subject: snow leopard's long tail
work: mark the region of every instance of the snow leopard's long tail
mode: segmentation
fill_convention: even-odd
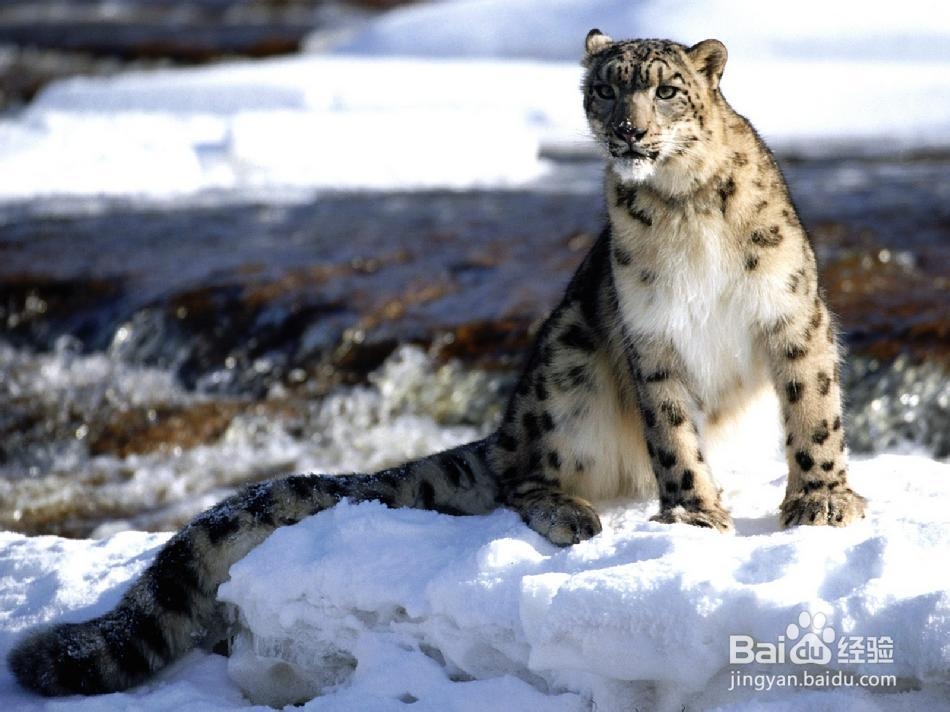
[[[266,538],[276,527],[291,524],[332,506],[345,497],[354,501],[378,500],[391,507],[410,507],[456,514],[481,514],[497,508],[497,482],[485,459],[486,441],[479,441],[372,475],[325,476],[301,475],[254,484],[197,516],[162,548],[151,565],[129,589],[114,610],[82,624],[65,623],[34,632],[18,643],[8,655],[8,665],[22,686],[48,696],[103,693],[125,689],[138,684],[197,645],[220,640],[225,631],[224,611],[216,596],[219,585],[228,578],[230,566]]]

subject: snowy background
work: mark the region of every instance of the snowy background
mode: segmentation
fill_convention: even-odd
[[[90,700],[40,701],[18,689],[5,669],[0,675],[2,709],[229,709],[287,703],[321,692],[305,709],[523,709],[766,709],[950,710],[950,531],[944,507],[950,492],[950,466],[920,453],[894,453],[856,460],[852,482],[872,503],[867,521],[843,531],[776,528],[784,465],[770,446],[752,461],[723,451],[718,472],[738,524],[736,537],[647,523],[655,505],[606,504],[605,533],[570,550],[556,550],[523,527],[510,512],[462,520],[425,512],[390,512],[377,505],[343,506],[277,533],[236,567],[221,596],[238,605],[247,628],[230,659],[196,652],[139,690]],[[538,0],[462,0],[398,9],[336,43],[333,53],[56,82],[20,113],[0,120],[0,202],[34,204],[63,199],[95,207],[105,200],[225,202],[255,197],[305,201],[318,190],[543,187],[552,172],[551,156],[590,154],[577,90],[582,37],[594,25],[615,36],[666,36],[689,43],[716,36],[731,50],[722,89],[736,109],[752,118],[768,141],[783,152],[817,156],[948,148],[950,144],[950,11],[939,2],[869,3],[711,3]],[[0,652],[28,627],[49,620],[82,620],[110,608],[167,536],[127,532],[94,542],[0,534]],[[748,634],[763,642],[776,641],[803,612],[824,614],[837,642],[852,636],[893,640],[892,663],[830,663],[826,669],[898,676],[898,689],[730,690],[729,635]],[[445,431],[414,421],[415,437],[444,447]],[[800,671],[790,664],[755,667],[773,674]],[[761,441],[775,442],[763,425]]]
[[[462,0],[396,10],[337,45],[333,55],[314,55],[186,70],[137,72],[106,79],[75,79],[51,85],[15,120],[0,121],[0,198],[24,200],[53,195],[179,198],[200,193],[300,197],[299,190],[506,187],[543,183],[549,153],[591,152],[578,95],[581,50],[587,29],[596,26],[617,36],[670,37],[689,43],[713,36],[726,42],[731,56],[721,87],[737,111],[750,117],[773,147],[817,156],[841,149],[881,154],[911,148],[945,146],[950,129],[950,13],[937,2],[905,2],[898,13],[884,3],[709,3],[536,0]]]

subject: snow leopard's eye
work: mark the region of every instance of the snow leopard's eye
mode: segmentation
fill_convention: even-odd
[[[616,93],[611,85],[604,83],[594,84],[593,91],[601,100],[609,101],[616,98]]]
[[[656,97],[662,100],[667,100],[672,98],[678,93],[678,88],[670,85],[660,85],[656,90]]]

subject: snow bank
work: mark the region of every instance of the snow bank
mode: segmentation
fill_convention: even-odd
[[[585,33],[595,24],[619,37],[657,35],[692,41],[716,34],[728,43],[732,57],[724,79],[724,91],[738,111],[751,117],[773,147],[818,154],[834,151],[892,153],[906,148],[947,147],[950,136],[950,13],[923,2],[905,2],[900,13],[876,4],[806,2],[791,4],[629,2],[625,0],[586,2],[523,0],[465,0],[410,7],[387,15],[341,47],[338,55],[233,63],[198,69],[137,72],[109,78],[65,80],[46,89],[22,115],[0,121],[0,200],[23,200],[46,196],[137,196],[165,200],[202,193],[264,197],[309,195],[313,190],[512,188],[542,184],[551,165],[544,155],[585,153],[594,156],[580,106],[578,62]]]
[[[495,186],[526,183],[540,175],[538,125],[551,113],[563,112],[560,87],[567,85],[575,96],[577,79],[574,68],[518,65],[360,60],[307,57],[202,69],[129,74],[107,79],[77,79],[54,85],[41,95],[20,119],[0,123],[0,197],[13,198],[61,194],[109,194],[175,197],[203,190],[245,191],[272,188],[370,189]],[[463,97],[459,88],[444,91],[460,82],[468,87]]]
[[[853,482],[873,501],[869,521],[844,530],[804,528],[778,532],[776,511],[783,492],[782,464],[772,461],[761,478],[747,472],[731,472],[725,488],[737,520],[737,537],[681,526],[667,527],[646,521],[655,504],[609,508],[601,537],[561,551],[526,529],[512,512],[476,518],[456,518],[416,511],[389,512],[377,504],[343,506],[278,533],[234,568],[221,596],[237,605],[249,630],[229,665],[232,676],[250,692],[272,702],[324,692],[324,708],[365,708],[383,699],[416,698],[435,709],[473,683],[451,681],[478,679],[486,687],[518,681],[516,703],[505,708],[530,709],[533,694],[571,693],[557,701],[582,706],[591,696],[598,709],[710,708],[750,709],[763,702],[791,699],[788,692],[730,691],[732,669],[782,674],[802,668],[797,665],[729,666],[730,635],[747,634],[759,641],[777,641],[802,613],[825,614],[835,657],[824,669],[898,676],[902,691],[922,687],[922,692],[897,698],[894,687],[876,692],[844,688],[810,694],[828,704],[867,704],[889,710],[896,699],[918,704],[950,690],[950,573],[944,564],[950,536],[943,509],[950,493],[950,467],[913,457],[883,456],[855,464]],[[838,664],[839,643],[852,637],[893,639],[893,662]]]
[[[853,482],[872,501],[868,520],[844,530],[808,528],[778,531],[776,513],[783,489],[782,464],[774,458],[759,468],[726,469],[720,477],[737,522],[736,536],[647,522],[655,504],[616,504],[604,508],[604,533],[568,550],[555,548],[524,527],[515,515],[504,510],[485,517],[458,518],[411,510],[391,511],[375,503],[343,505],[277,532],[235,567],[220,596],[236,605],[245,628],[229,660],[196,652],[141,689],[89,700],[55,702],[50,709],[171,709],[186,702],[190,710],[223,710],[249,706],[240,688],[257,704],[283,704],[319,694],[304,709],[391,710],[414,700],[421,710],[514,709],[527,710],[638,709],[803,709],[907,710],[950,709],[950,572],[945,565],[950,536],[945,510],[950,493],[950,465],[911,455],[883,455],[854,462]],[[80,620],[112,606],[129,579],[140,570],[166,536],[126,532],[99,542],[0,535],[0,652],[6,651],[20,631],[42,620]],[[730,636],[750,636],[757,644],[786,642],[789,661],[795,644],[808,639],[823,641],[809,651],[811,664],[730,664]],[[792,674],[802,681],[806,672],[815,680],[832,680],[834,673],[896,677],[894,686],[805,688],[777,687]],[[38,710],[44,703],[18,690],[6,670],[0,676],[0,706],[6,709]]]

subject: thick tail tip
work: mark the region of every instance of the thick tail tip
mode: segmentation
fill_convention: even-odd
[[[116,687],[107,684],[103,676],[98,637],[89,630],[88,624],[62,624],[33,632],[18,642],[8,653],[7,664],[17,681],[25,688],[45,696],[61,696],[75,694],[98,694],[111,691]]]
[[[51,628],[32,633],[17,643],[8,653],[7,664],[19,684],[25,688],[46,696],[53,696],[59,694],[68,694],[60,690],[56,678],[54,661],[57,656],[55,648],[56,637]]]

